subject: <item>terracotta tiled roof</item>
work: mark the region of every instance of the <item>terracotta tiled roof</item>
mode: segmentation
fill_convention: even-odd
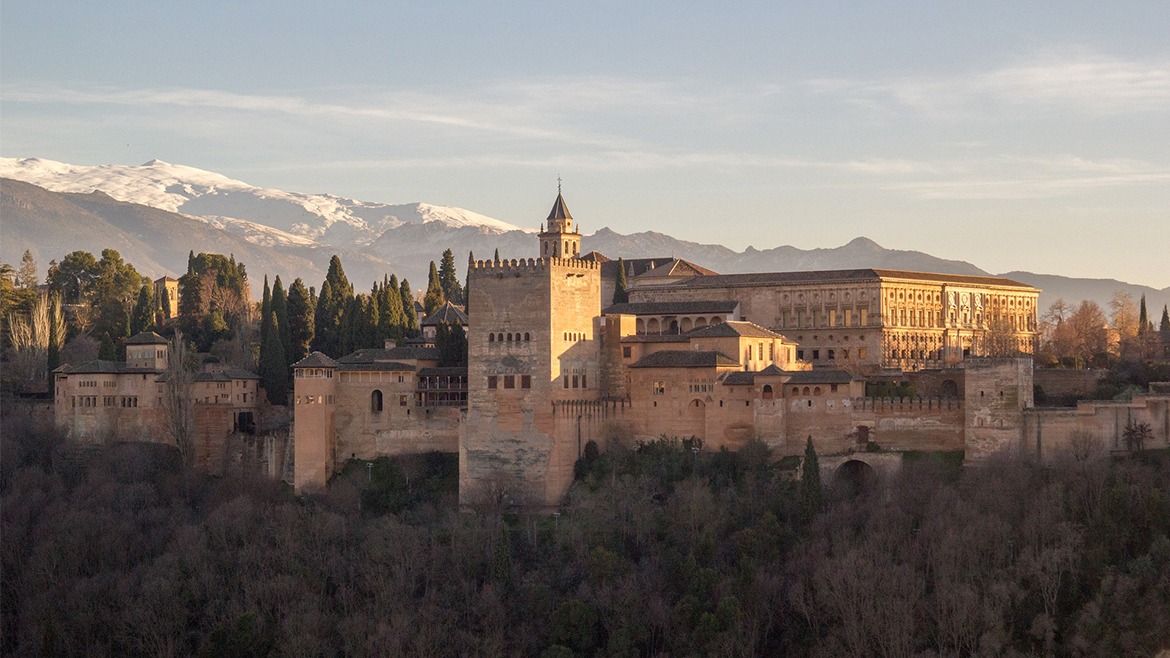
[[[467,316],[461,308],[448,301],[421,321],[420,326],[436,326],[443,323],[450,324],[459,324],[466,327],[468,320]]]
[[[686,343],[690,341],[685,335],[677,334],[647,334],[645,335],[638,335],[626,336],[621,339],[622,343]]]
[[[737,321],[730,321],[712,324],[693,330],[685,334],[688,338],[707,337],[737,337],[783,339],[783,336],[751,322]]]
[[[335,363],[342,364],[371,363],[410,360],[438,360],[440,351],[436,348],[419,345],[400,345],[389,349],[381,349],[375,348],[358,350],[340,358]]]
[[[639,276],[652,269],[666,263],[677,261],[685,263],[696,271],[706,275],[714,275],[718,273],[690,262],[677,259],[671,256],[652,258],[624,259],[620,261],[608,258],[599,254],[600,258],[595,260],[602,263],[601,270],[602,278],[608,280],[616,280],[619,268],[619,263],[625,267],[628,279]]]
[[[699,276],[673,285],[679,287],[699,288],[752,286],[793,283],[811,283],[853,281],[878,281],[884,279],[902,279],[918,281],[1013,287],[1035,290],[1035,288],[1019,282],[1000,277],[951,274],[867,268],[863,269],[733,274]]]
[[[744,371],[733,371],[725,374],[721,380],[724,385],[748,385],[753,384],[757,373]]]
[[[715,351],[669,350],[649,354],[630,366],[636,368],[703,368],[728,366],[733,367],[738,367],[739,363],[721,352]]]
[[[344,371],[384,371],[388,372],[399,371],[413,371],[417,368],[413,365],[393,361],[378,361],[376,362],[338,363],[338,369]]]
[[[614,304],[603,310],[603,314],[652,315],[685,314],[691,313],[714,314],[727,314],[734,313],[740,303],[733,300],[702,300],[700,301],[676,301],[658,302],[624,303]]]
[[[638,276],[647,278],[666,277],[707,276],[718,274],[713,271],[681,259],[673,258],[664,262],[660,262]]]
[[[435,367],[419,369],[418,374],[420,376],[462,376],[466,377],[467,373],[467,366],[458,366],[456,367]]]
[[[843,370],[812,370],[810,371],[798,371],[792,372],[792,377],[785,383],[790,384],[839,384],[852,382],[855,378],[851,373]]]
[[[235,368],[228,368],[226,369],[219,369],[212,371],[201,371],[195,375],[195,381],[227,381],[243,379],[256,380],[260,380],[259,376],[246,370]]]
[[[125,345],[167,344],[170,343],[164,337],[152,331],[143,331],[125,340]]]
[[[128,367],[126,363],[102,360],[91,360],[75,366],[63,365],[53,371],[65,374],[149,374],[163,372],[159,369],[147,368],[138,368]]]
[[[337,361],[318,351],[314,351],[303,359],[293,364],[293,368],[336,368],[338,365]]]

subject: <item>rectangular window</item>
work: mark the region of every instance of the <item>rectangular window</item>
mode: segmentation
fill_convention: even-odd
[[[498,389],[498,376],[488,376],[488,389]]]
[[[664,395],[665,391],[665,382],[661,380],[658,380],[653,383],[653,395]]]
[[[569,386],[569,377],[570,376],[566,375],[563,378],[563,388],[568,390]]]
[[[827,358],[830,360],[835,360],[835,350],[833,349],[829,349],[827,353]]]
[[[815,360],[819,360],[820,356],[819,350],[818,349],[814,349],[813,351],[812,349],[812,359]]]
[[[581,377],[581,387],[583,388],[587,388],[586,374],[582,374]]]
[[[769,361],[775,361],[775,343],[769,343],[769,351],[768,353]]]
[[[858,358],[863,360],[867,358],[867,348],[858,348]]]
[[[521,388],[526,389],[531,389],[531,375],[521,375]]]
[[[831,392],[835,392],[834,393],[838,391],[838,385],[836,384],[831,384]]]
[[[573,375],[572,378],[572,388],[576,389],[577,388],[579,387],[579,376],[577,375]]]
[[[831,309],[828,311],[829,317],[829,326],[837,326],[837,314],[836,309]]]
[[[505,389],[515,389],[515,379],[514,375],[505,375],[503,385]]]
[[[867,314],[868,315],[867,309],[859,309],[859,317],[860,325],[866,326],[868,322]]]
[[[804,350],[799,348],[796,352],[796,356],[797,360],[804,360]]]
[[[399,398],[399,402],[400,406],[404,407],[407,406],[408,402],[408,396],[406,395],[400,395]]]
[[[757,359],[762,361],[763,359],[763,343],[761,342],[762,343],[758,343],[757,350]]]
[[[632,348],[629,346],[623,346],[622,351],[623,349],[623,358],[631,358],[632,352]]]
[[[853,319],[852,313],[852,309],[844,309],[844,325],[848,326],[852,325]]]

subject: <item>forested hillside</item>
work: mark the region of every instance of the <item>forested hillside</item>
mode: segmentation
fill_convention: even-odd
[[[1170,468],[1163,454],[1120,460],[1072,461],[1047,468],[1008,460],[961,472],[936,458],[913,459],[899,476],[868,492],[824,491],[823,502],[759,444],[739,453],[694,454],[684,445],[664,441],[605,456],[590,451],[563,509],[555,515],[517,513],[485,501],[471,515],[454,509],[454,461],[445,455],[352,464],[323,498],[296,499],[281,485],[267,481],[209,478],[182,471],[173,457],[141,446],[113,446],[84,472],[61,458],[52,432],[8,408],[3,415],[3,654],[10,655],[225,656],[312,655],[555,656],[753,655],[888,656],[927,655],[1150,655],[1170,641]]]

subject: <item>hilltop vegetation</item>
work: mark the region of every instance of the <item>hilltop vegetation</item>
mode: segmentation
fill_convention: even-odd
[[[601,456],[591,449],[578,468],[579,479],[558,515],[521,514],[485,499],[473,515],[456,511],[451,458],[437,456],[353,463],[322,498],[298,499],[277,482],[197,476],[149,446],[114,445],[85,472],[60,459],[53,432],[6,409],[0,482],[3,498],[3,653],[59,655],[452,655],[636,656],[641,655],[1150,655],[1170,640],[1170,467],[1164,454],[1122,461],[1072,462],[1047,468],[1010,460],[956,473],[938,460],[916,459],[881,489],[853,494],[827,489],[823,508],[811,510],[789,460],[774,465],[763,445],[735,453],[700,453],[669,440]]]

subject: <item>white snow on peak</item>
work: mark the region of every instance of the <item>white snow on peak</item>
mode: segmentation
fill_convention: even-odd
[[[401,205],[365,202],[327,194],[307,194],[257,187],[213,172],[154,159],[138,166],[116,165],[80,166],[39,158],[0,158],[0,176],[28,182],[56,192],[78,193],[103,192],[120,201],[140,204],[193,216],[222,224],[235,218],[278,230],[265,238],[282,241],[295,236],[337,244],[369,243],[388,229],[405,224],[438,222],[451,227],[473,226],[492,232],[524,230],[502,221],[463,209],[421,203]]]

